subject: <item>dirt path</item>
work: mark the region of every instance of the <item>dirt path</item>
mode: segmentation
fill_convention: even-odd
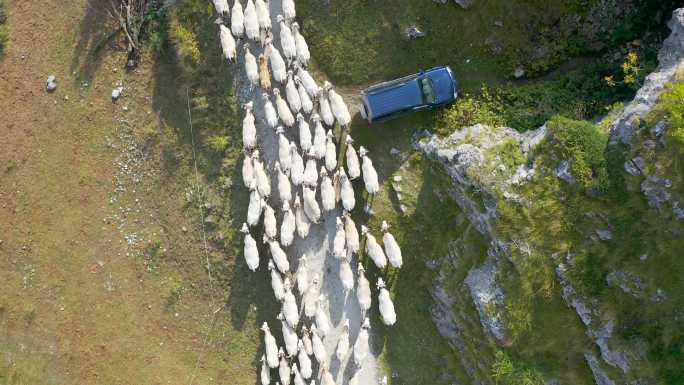
[[[340,363],[335,356],[335,349],[340,336],[344,319],[348,318],[350,326],[350,344],[353,346],[363,321],[354,290],[345,295],[338,273],[340,264],[329,252],[335,232],[336,219],[341,213],[341,208],[323,214],[321,223],[312,227],[306,240],[295,236],[295,243],[287,250],[290,261],[295,261],[305,253],[307,257],[307,263],[310,278],[317,272],[322,279],[321,291],[328,299],[328,314],[333,327],[324,340],[329,357],[330,370],[339,385],[346,385],[351,377],[357,372],[351,353]],[[262,158],[271,170],[277,159],[277,136],[265,123],[263,115],[263,105],[260,88],[251,90],[244,68],[243,56],[239,55],[237,66],[237,83],[239,99],[242,104],[250,101],[254,101],[254,111],[257,122],[257,136]],[[371,351],[361,366],[359,376],[359,384],[369,385],[378,383],[377,357]],[[280,50],[279,27],[275,17],[281,12],[281,0],[270,0],[270,9],[273,27],[274,44]],[[295,136],[296,128],[292,127],[286,134],[291,141]],[[251,51],[257,56],[261,51],[260,47],[252,43]],[[274,173],[271,177],[273,185],[272,190],[277,195],[276,177]],[[352,269],[356,272],[357,260],[355,257],[352,262]],[[351,113],[355,113],[355,106],[348,101]],[[269,203],[275,208],[281,206],[273,201]],[[317,84],[322,85],[323,79],[317,79]],[[358,199],[357,205],[365,203]],[[280,91],[284,96],[284,87]],[[295,263],[292,271],[296,270]],[[243,52],[240,48],[238,52]]]

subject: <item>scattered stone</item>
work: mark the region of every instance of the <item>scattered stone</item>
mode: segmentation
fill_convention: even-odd
[[[430,259],[425,262],[425,266],[429,269],[433,270],[437,268],[441,265],[441,261],[437,259]]]
[[[504,191],[503,196],[505,200],[513,202],[520,203],[522,200],[521,196],[519,194],[510,192],[508,191]]]
[[[656,141],[649,139],[647,140],[645,140],[642,144],[643,147],[649,150],[653,150],[656,149],[657,145]]]
[[[520,165],[516,170],[516,171],[513,175],[509,180],[512,185],[520,185],[527,181],[533,180],[536,171],[534,165],[528,168],[526,165]]]
[[[181,229],[185,234],[188,230],[184,225]]]
[[[503,21],[499,20],[495,20],[497,21],[494,21],[494,25],[498,27],[503,27]]]
[[[69,96],[67,95],[65,95],[64,98],[65,101],[69,101]]]
[[[664,203],[670,200],[671,196],[670,192],[666,190],[672,186],[671,180],[657,177],[655,176],[650,176],[641,183],[641,191],[647,199],[648,203],[651,208],[659,208]]]
[[[644,169],[645,165],[645,160],[640,156],[635,157],[635,158],[628,160],[624,163],[624,168],[626,172],[633,176],[637,176],[641,175]]]
[[[117,101],[120,97],[122,95],[123,87],[119,86],[119,87],[113,89],[111,95],[112,101]]]
[[[514,71],[513,76],[517,79],[522,78],[525,74],[525,70],[521,67],[517,67]]]
[[[606,277],[606,281],[609,286],[618,286],[622,291],[635,297],[636,298],[640,298],[643,294],[645,290],[645,286],[641,279],[635,275],[629,272],[619,271],[610,271]]]
[[[390,149],[390,155],[394,156],[398,156],[401,155],[401,151],[393,147],[393,148]]]
[[[650,131],[651,135],[656,138],[660,138],[666,129],[667,127],[667,123],[663,120],[661,120],[652,127]]]
[[[666,299],[666,296],[664,290],[660,288],[657,288],[656,291],[651,300],[656,303],[662,302],[662,301]]]
[[[50,75],[47,79],[47,84],[46,86],[47,92],[52,92],[57,88],[56,79],[55,75]]]
[[[124,112],[127,112],[129,110],[128,106],[124,106],[123,109]]]
[[[402,180],[402,176],[398,175],[394,175],[396,176],[393,176],[393,181],[396,182],[401,182]]]
[[[640,256],[640,260],[642,261],[646,261],[648,258],[648,254],[644,254]]]
[[[402,38],[406,41],[424,37],[426,34],[420,30],[415,26],[411,26],[407,28],[402,32]]]
[[[570,165],[569,161],[565,160],[562,160],[556,170],[556,173],[557,177],[566,182],[570,184],[574,184],[575,183],[575,179],[570,170]]]
[[[464,9],[466,9],[470,7],[474,2],[474,0],[455,0],[456,3]]]

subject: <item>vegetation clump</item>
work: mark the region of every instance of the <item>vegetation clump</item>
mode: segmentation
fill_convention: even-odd
[[[616,83],[611,87],[607,86],[604,79],[621,70],[618,66],[608,65],[593,65],[586,68],[571,71],[554,79],[517,86],[510,84],[498,86],[494,88],[483,87],[478,94],[463,96],[441,114],[436,123],[436,132],[442,135],[448,135],[456,129],[480,123],[496,127],[504,125],[522,132],[540,127],[555,115],[577,120],[589,120],[606,113],[615,103],[628,99],[634,92],[633,85],[624,82]]]
[[[2,56],[4,52],[7,43],[9,39],[9,28],[7,24],[7,16],[6,11],[4,5],[4,0],[0,0],[0,56]]]
[[[607,176],[605,152],[608,140],[608,134],[596,125],[586,121],[578,121],[558,116],[551,119],[547,124],[552,149],[559,159],[566,160],[570,163],[570,168],[573,176],[582,188],[587,189],[599,187],[604,184]]]
[[[502,351],[497,351],[495,357],[495,361],[492,365],[492,372],[491,374],[496,384],[505,385],[539,385],[544,383],[543,379],[540,376],[534,369],[530,368],[519,362],[514,361],[509,355]]]

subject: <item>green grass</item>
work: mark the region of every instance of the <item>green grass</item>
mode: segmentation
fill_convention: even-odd
[[[545,70],[562,61],[575,49],[567,42],[572,39],[567,32],[556,31],[551,27],[562,17],[578,11],[575,0],[546,2],[528,0],[511,3],[498,1],[476,2],[468,11],[451,4],[427,3],[409,0],[385,0],[372,2],[357,0],[321,2],[314,0],[304,0],[298,4],[298,12],[304,22],[303,29],[317,63],[324,72],[338,83],[359,84],[382,79],[389,79],[438,65],[452,65],[466,90],[477,90],[482,82],[497,82],[512,76],[514,68],[521,63],[528,67],[528,72]],[[428,35],[424,38],[408,42],[401,39],[401,32],[414,23]],[[504,23],[502,28],[493,24],[498,20]],[[545,48],[543,53],[536,48],[541,46]],[[536,57],[533,64],[528,57]]]
[[[195,231],[201,231],[200,213],[204,214],[206,235],[211,247],[208,258],[204,279],[211,275],[217,301],[224,307],[226,314],[211,332],[209,343],[214,351],[225,352],[226,359],[236,363],[227,374],[228,382],[246,383],[253,381],[260,356],[261,338],[257,328],[264,321],[273,322],[279,305],[272,296],[262,294],[271,292],[268,272],[262,268],[256,273],[249,272],[242,256],[242,240],[237,223],[241,223],[246,214],[248,192],[243,186],[240,169],[242,147],[240,130],[241,112],[233,83],[233,67],[222,60],[212,5],[201,0],[184,1],[168,15],[168,34],[152,32],[156,39],[168,37],[169,41],[155,42],[156,47],[167,47],[161,50],[151,46],[157,56],[155,72],[157,89],[154,94],[155,103],[162,112],[164,123],[175,134],[159,143],[160,156],[165,178],[178,184],[177,195],[184,200],[184,215],[191,219]],[[167,280],[166,302],[169,309],[183,308],[196,277]],[[189,94],[200,187],[196,186],[193,165],[193,155],[186,103],[186,86]],[[251,362],[249,366],[238,367],[237,363]],[[190,192],[190,198],[186,200],[185,193]],[[204,256],[200,262],[206,268]]]
[[[469,226],[458,206],[449,194],[451,182],[440,165],[424,159],[412,150],[412,137],[430,122],[430,114],[418,114],[371,126],[360,120],[355,120],[351,132],[357,146],[362,145],[369,150],[382,184],[381,191],[373,198],[372,205],[375,215],[369,218],[363,211],[362,201],[358,201],[354,214],[357,224],[368,223],[373,233],[379,238],[381,221],[386,220],[391,226],[391,231],[402,248],[405,263],[400,270],[390,269],[382,275],[389,278],[389,285],[398,315],[398,323],[391,328],[385,327],[374,313],[371,318],[376,335],[376,347],[381,353],[381,361],[398,376],[393,381],[398,384],[449,384],[449,372],[461,382],[468,378],[457,354],[438,333],[430,315],[431,291],[433,280],[440,269],[448,276],[443,283],[448,286],[454,285],[454,313],[463,315],[465,345],[470,357],[480,358],[466,361],[475,364],[493,359],[493,348],[483,348],[484,337],[476,312],[467,292],[460,289],[468,269],[484,260],[487,246],[483,237]],[[426,268],[426,262],[442,259],[456,248],[462,264],[455,270],[448,262],[436,270]],[[400,185],[402,200],[398,201],[390,181],[393,176],[402,176]],[[379,273],[372,263],[366,263],[369,279],[374,281]],[[389,153],[394,147],[402,152],[401,159]],[[487,370],[477,373],[482,378],[487,378]],[[399,207],[403,203],[407,215],[402,215]],[[360,184],[357,194],[365,195]]]
[[[60,380],[55,368],[50,363],[49,352],[37,352],[22,344],[21,345],[3,335],[0,338],[0,349],[3,353],[3,358],[0,362],[0,382],[4,385],[12,385],[35,384],[54,385],[63,383],[64,379]]]
[[[398,316],[398,323],[390,329],[378,322],[373,323],[382,352],[382,358],[398,376],[400,383],[428,383],[437,384],[448,383],[444,376],[446,369],[461,376],[459,380],[465,380],[459,361],[445,342],[438,334],[430,316],[429,309],[431,301],[430,290],[437,271],[426,269],[426,263],[443,258],[449,253],[450,242],[461,237],[467,226],[458,207],[448,194],[449,181],[440,166],[422,159],[416,154],[392,174],[402,176],[401,187],[402,202],[397,201],[394,190],[386,184],[380,193],[374,197],[373,205],[376,215],[368,222],[372,230],[379,235],[380,221],[385,219],[392,225],[391,230],[402,248],[405,263],[399,271],[391,269],[383,275],[388,277]],[[407,216],[399,215],[398,204],[405,204]],[[373,281],[379,272],[371,267],[368,273]],[[473,261],[465,261],[464,269]],[[484,254],[479,254],[474,257],[479,260]]]
[[[662,28],[664,23],[663,15],[668,15],[675,7],[677,1],[639,0],[627,7],[627,17],[610,17],[617,7],[606,6],[595,0],[558,0],[552,1],[524,0],[515,2],[493,1],[482,1],[465,10],[453,4],[425,3],[413,0],[383,0],[375,1],[355,0],[322,2],[315,0],[303,0],[298,6],[298,13],[303,23],[303,32],[308,41],[315,59],[314,65],[338,84],[361,84],[398,77],[437,65],[450,65],[455,71],[464,90],[471,93],[478,92],[483,83],[492,86],[512,78],[515,68],[522,67],[526,72],[525,77],[532,78],[548,72],[576,57],[600,57],[607,50],[622,49],[624,44],[649,34],[644,42],[658,44],[669,32]],[[401,37],[401,31],[414,24],[427,34],[424,38],[406,42]],[[600,22],[613,34],[599,33],[587,15],[594,7],[600,8],[593,13],[609,15]],[[655,58],[654,51],[647,47],[648,62]],[[583,67],[587,63],[579,61],[573,67]]]
[[[9,27],[7,23],[7,14],[5,9],[4,0],[0,0],[0,57],[2,57],[5,51],[6,45],[9,39]]]

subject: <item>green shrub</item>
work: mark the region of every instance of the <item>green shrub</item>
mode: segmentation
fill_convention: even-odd
[[[624,163],[626,159],[627,146],[620,144],[608,145],[605,152],[607,172],[607,197],[617,203],[623,203],[627,201],[629,197],[629,192],[627,191],[624,170]]]
[[[569,271],[569,276],[576,285],[578,289],[586,295],[595,296],[599,295],[605,287],[605,279],[606,273],[601,263],[602,259],[601,256],[587,253],[583,251],[574,256]]]
[[[521,151],[520,147],[520,143],[516,140],[511,138],[500,144],[495,148],[495,151],[498,155],[502,164],[506,166],[507,169],[512,170],[517,168],[521,164],[525,161],[525,159]]]
[[[573,120],[560,116],[556,116],[549,121],[548,126],[552,140],[554,150],[559,157],[570,162],[571,171],[580,186],[586,189],[600,187],[604,184],[607,176],[605,152],[608,138],[608,134],[597,126],[589,122]]]
[[[525,333],[531,330],[532,324],[532,310],[528,303],[519,303],[510,299],[508,299],[504,308],[503,317],[508,338],[514,343]]]
[[[544,383],[537,371],[531,368],[527,367],[522,363],[513,361],[504,351],[497,351],[495,357],[495,361],[492,365],[491,370],[491,375],[496,384],[507,385],[539,385]]]
[[[467,95],[463,96],[440,116],[435,126],[435,131],[439,134],[445,136],[459,128],[471,126],[477,124],[483,124],[495,127],[503,126],[505,123],[502,116],[502,104],[500,99],[496,95],[491,93],[486,87],[483,87],[480,94],[475,97]]]
[[[208,138],[207,142],[210,148],[217,153],[221,153],[225,152],[228,147],[230,143],[228,137],[215,135]]]
[[[157,139],[159,135],[159,130],[156,126],[152,125],[148,125],[143,129],[142,133],[145,140],[152,141]]]
[[[525,131],[538,128],[548,121],[554,114],[577,120],[588,120],[605,113],[615,103],[630,98],[634,91],[631,86],[621,83],[608,87],[603,78],[621,72],[620,66],[592,65],[585,68],[569,72],[553,80],[547,80],[519,86],[510,84],[499,86],[494,89],[483,87],[478,95],[464,95],[439,117],[435,125],[438,134],[447,135],[457,129],[479,123],[495,126],[508,126],[520,131]]]
[[[199,42],[196,35],[176,18],[174,17],[171,22],[170,29],[170,35],[171,39],[175,45],[179,56],[183,63],[193,67],[199,63],[201,55],[199,46]]]
[[[158,6],[154,6],[147,14],[148,24],[146,38],[146,45],[151,51],[157,55],[163,54],[166,50],[169,37],[169,26],[166,8]]]
[[[0,25],[0,54],[4,53],[4,50],[6,46],[7,42],[9,38],[9,31],[8,27],[4,25]]]
[[[683,162],[678,160],[684,155],[684,83],[669,84],[662,95],[659,104],[658,109],[661,114],[665,115],[667,121],[668,127],[665,133],[665,141],[668,149],[680,166]]]

